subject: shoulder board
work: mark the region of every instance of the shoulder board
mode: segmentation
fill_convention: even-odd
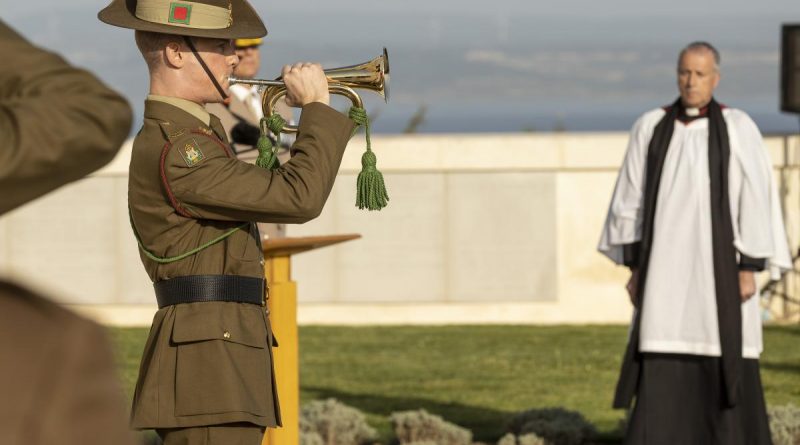
[[[214,135],[213,131],[209,128],[205,127],[198,127],[195,131],[203,134],[207,136],[212,136]]]
[[[182,136],[183,136],[189,132],[189,130],[183,127],[177,126],[167,121],[159,121],[159,125],[162,131],[162,132],[169,142],[173,142]]]

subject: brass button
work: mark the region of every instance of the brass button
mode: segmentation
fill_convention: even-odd
[[[265,260],[263,259],[260,260],[260,265],[263,266],[265,265]]]
[[[224,331],[223,336],[226,339],[230,339],[231,337],[231,335],[229,331]]]

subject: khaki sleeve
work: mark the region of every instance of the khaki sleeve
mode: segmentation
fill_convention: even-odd
[[[165,179],[175,207],[196,218],[222,220],[295,223],[303,223],[319,215],[330,193],[346,147],[354,126],[352,121],[324,104],[312,103],[304,107],[298,137],[292,149],[294,154],[291,160],[276,170],[270,171],[232,158],[218,142],[207,136],[194,133],[185,135],[175,140],[165,159]]]
[[[64,184],[80,178],[110,162],[129,133],[132,118],[130,108],[125,99],[104,85],[89,72],[72,67],[59,56],[33,46],[0,21],[0,97],[0,214],[16,207]]]

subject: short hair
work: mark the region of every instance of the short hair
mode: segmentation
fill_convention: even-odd
[[[162,52],[163,48],[171,41],[180,42],[179,37],[172,35],[163,33],[143,31],[136,30],[135,37],[136,44],[144,59],[150,69],[158,66],[163,63]]]
[[[687,52],[694,51],[703,51],[703,50],[711,52],[713,56],[715,64],[715,68],[718,72],[720,68],[720,63],[721,59],[719,51],[711,44],[705,41],[696,41],[689,44],[681,50],[678,59],[678,67],[680,67],[680,63],[683,57]]]

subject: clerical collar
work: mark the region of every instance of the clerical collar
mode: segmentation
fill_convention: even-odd
[[[677,119],[685,124],[689,123],[695,120],[707,117],[708,113],[708,104],[704,107],[700,108],[692,107],[684,107],[681,103]]]

